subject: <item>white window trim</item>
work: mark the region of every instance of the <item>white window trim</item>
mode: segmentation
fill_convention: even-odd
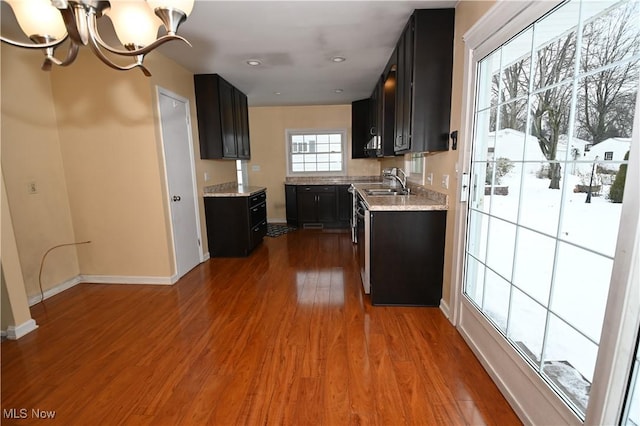
[[[633,360],[633,351],[640,318],[640,291],[637,284],[639,278],[640,210],[640,146],[639,129],[635,126],[624,194],[635,194],[625,198],[620,223],[625,225],[625,233],[619,234],[610,290],[589,404],[584,424],[614,424],[619,421],[629,373]],[[449,301],[442,300],[443,310],[448,311],[450,321],[455,325],[523,422],[530,424],[581,424],[580,420],[553,392],[549,387],[513,349],[506,340],[463,295],[464,253],[467,218],[467,203],[458,201],[454,203],[455,210],[452,285]],[[475,96],[477,62],[560,3],[556,0],[548,2],[519,2],[499,1],[464,35],[465,53],[461,126],[459,133],[460,146],[458,160],[462,167],[461,173],[469,173],[473,132],[473,115]],[[456,191],[456,200],[462,200],[463,193],[468,193],[468,188],[459,186]],[[636,124],[640,116],[640,96],[637,97]]]
[[[347,152],[348,148],[347,137],[347,129],[343,128],[335,129],[313,128],[308,128],[304,129],[285,129],[285,143],[287,170],[286,177],[325,176],[347,176]],[[342,137],[342,171],[337,172],[333,171],[309,172],[292,172],[290,145],[291,134],[305,134],[319,134],[340,133]]]

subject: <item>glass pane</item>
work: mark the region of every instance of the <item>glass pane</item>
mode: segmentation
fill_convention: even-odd
[[[640,67],[637,62],[610,68],[605,71],[587,76],[578,80],[578,90],[575,131],[580,140],[573,141],[582,154],[586,153],[585,144],[595,144],[589,150],[584,160],[593,160],[597,154],[601,160],[605,160],[604,154],[606,150],[602,148],[596,149],[604,140],[610,146],[613,138],[626,138],[629,143],[631,137],[637,92]],[[621,155],[614,155],[614,159],[622,161],[624,153]]]
[[[317,171],[329,171],[329,163],[317,163]]]
[[[547,306],[549,301],[549,294],[551,285],[553,265],[555,250],[556,240],[520,227],[518,233],[516,247],[516,260],[514,268],[514,284],[528,295],[536,300],[542,305]]]
[[[507,279],[511,280],[512,267],[514,255],[514,251],[516,227],[514,225],[495,218],[491,218],[489,228],[489,238],[487,252],[487,260],[486,265]]]
[[[332,144],[334,143],[341,144],[342,140],[341,134],[330,134],[329,136],[329,140]]]
[[[498,74],[499,76],[501,49],[498,49],[479,62],[478,67],[477,105],[477,110],[483,110],[491,106],[495,107],[498,103],[499,83]]]
[[[543,373],[558,389],[565,398],[585,414],[597,353],[598,347],[554,315],[550,315],[548,334],[544,350],[544,360]]]
[[[519,202],[521,174],[521,163],[515,163],[501,156],[494,162],[487,163],[487,181],[493,180],[491,191],[485,190],[485,194],[489,193],[491,200],[491,214],[498,217],[515,222],[517,221]]]
[[[292,160],[292,163],[300,163],[304,162],[304,155],[302,154],[295,154],[291,156]]]
[[[341,171],[342,169],[342,163],[340,162],[331,162],[330,165],[330,171]]]
[[[304,138],[303,135],[292,135],[291,140],[292,138],[292,143],[297,144],[304,142]]]
[[[613,260],[604,257],[578,248],[565,243],[560,243],[552,297],[551,309],[559,316],[596,342],[599,342],[605,310],[613,264]]]
[[[551,168],[559,168],[555,173],[559,173],[560,165],[546,162],[538,166],[535,174],[525,173],[524,175],[520,211],[519,224],[523,225],[552,236],[556,236],[560,212],[560,206],[562,193],[561,190],[549,188],[551,182],[548,177],[550,173]]]
[[[465,294],[482,309],[484,285],[485,266],[471,257],[467,255],[467,264],[465,284]]]
[[[316,168],[316,164],[314,163],[305,163],[304,166],[304,171],[308,172],[312,172],[317,171]]]
[[[487,187],[487,163],[481,162],[477,162],[473,164],[473,172],[471,176],[471,192],[470,196],[471,202],[471,206],[476,209],[483,211],[487,213],[489,212],[491,197],[487,196],[490,194],[491,187]]]
[[[303,172],[304,170],[304,165],[301,163],[296,163],[292,164],[292,171],[295,172]]]
[[[342,147],[341,144],[337,143],[331,143],[330,146],[330,150],[331,152],[335,152],[339,153],[342,151]]]
[[[329,152],[329,144],[317,144],[316,151],[316,152],[320,153],[324,153]]]
[[[508,336],[532,362],[539,365],[542,354],[542,347],[546,322],[547,310],[532,299],[516,289],[513,289],[512,299],[509,320]]]
[[[317,157],[317,162],[328,162],[329,160],[329,154],[318,154]]]
[[[476,114],[475,121],[475,128],[473,154],[473,161],[485,161],[488,157],[489,153],[493,153],[495,149],[495,140],[496,136],[495,132],[497,108],[491,108],[493,109],[483,111]]]
[[[581,51],[580,70],[584,72],[591,71],[621,60],[631,57],[640,53],[640,41],[638,36],[640,32],[640,4],[636,1],[627,1],[603,13],[601,12],[610,6],[611,2],[583,2],[583,9],[582,13],[586,21],[583,28]]]
[[[534,25],[534,76],[533,89],[535,90],[548,87],[565,80],[573,75],[576,57],[576,27],[579,17],[580,1],[574,0],[564,5]]]
[[[305,153],[304,158],[305,163],[314,163],[317,161],[316,158],[316,154],[306,154]]]
[[[569,182],[574,181],[565,188],[565,202],[561,227],[560,238],[611,257],[615,255],[622,204],[610,202],[604,194],[610,191],[611,185],[604,185],[603,174],[597,173],[598,165],[592,164],[589,172],[580,172],[583,168],[578,168],[578,175],[569,174],[567,178]],[[618,179],[620,188],[624,188],[625,173],[621,173]],[[615,181],[615,174],[605,181],[609,182]]]
[[[506,333],[507,318],[509,306],[510,284],[492,271],[487,268],[486,275],[484,303],[482,309],[487,316],[494,321],[497,327],[504,333]]]
[[[342,155],[339,153],[330,153],[329,156],[331,162],[341,163],[342,159]]]
[[[528,90],[531,62],[531,51],[533,32],[531,27],[507,43],[502,48],[502,65],[500,91],[500,102],[505,102],[528,95]]]
[[[325,134],[321,134],[317,135],[317,143],[320,144],[328,144],[329,142],[329,135]]]
[[[471,210],[469,218],[467,251],[480,261],[484,263],[486,254],[486,246],[489,218],[490,217],[475,210]]]

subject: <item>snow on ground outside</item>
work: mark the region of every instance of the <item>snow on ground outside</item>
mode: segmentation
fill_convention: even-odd
[[[595,341],[599,342],[613,260],[574,246],[570,242],[610,257],[614,255],[622,204],[610,203],[606,198],[607,187],[597,196],[593,196],[590,204],[585,203],[586,194],[572,192],[580,178],[568,174],[565,182],[561,180],[561,190],[548,190],[549,180],[536,178],[534,169],[525,170],[523,182],[523,196],[519,223],[535,230],[565,240],[559,243],[554,292],[551,296],[551,310]],[[516,243],[516,226],[495,218],[482,220],[481,232],[482,242],[486,239],[487,226],[491,223],[491,240],[486,250],[486,263],[491,268],[509,279],[528,294],[516,290],[513,295],[510,325],[508,335],[513,341],[522,341],[539,360],[541,355],[546,317],[545,309],[533,301],[531,297],[544,305],[548,303],[556,242],[550,237],[521,228]],[[552,315],[544,360],[568,361],[591,382],[598,348],[556,317]],[[501,218],[516,222],[520,187],[520,169],[518,165],[501,183],[509,186],[509,196],[486,196],[479,208]],[[509,284],[498,275],[487,271],[484,309],[504,330],[509,301]],[[475,300],[481,301],[482,283],[478,284]],[[561,195],[566,195],[561,219],[560,214]],[[562,219],[560,231],[557,224]]]

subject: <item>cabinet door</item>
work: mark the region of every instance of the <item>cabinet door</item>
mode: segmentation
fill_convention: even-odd
[[[297,192],[298,218],[299,223],[303,224],[306,223],[317,223],[317,210],[316,193],[312,187],[306,186],[304,187],[299,187]]]
[[[395,112],[394,133],[394,152],[400,152],[404,146],[403,144],[404,102],[405,91],[404,86],[406,85],[404,72],[405,62],[405,37],[406,27],[399,40],[395,50],[397,57],[396,84]]]
[[[399,98],[396,102],[396,109],[400,108],[401,113],[396,120],[396,125],[400,127],[396,131],[396,135],[401,137],[395,142],[395,152],[406,152],[411,148],[412,103],[413,63],[413,16],[409,21],[403,33],[398,50],[399,59],[398,64],[398,79],[401,80],[400,94]]]
[[[248,108],[247,95],[236,89],[234,92],[235,104],[234,102],[236,122],[236,138],[238,154],[238,158],[243,159],[250,159],[249,125],[248,120]]]
[[[237,158],[238,154],[236,138],[236,129],[235,124],[236,120],[236,116],[234,108],[234,88],[223,79],[219,79],[219,98],[220,106],[223,155],[224,158]]]
[[[370,99],[364,99],[352,102],[352,158],[363,158],[367,157],[365,148],[369,140],[369,111]]]
[[[317,221],[321,223],[333,223],[337,221],[337,203],[335,190],[331,187],[331,191],[324,191],[316,193],[317,211]]]
[[[352,194],[348,191],[349,189],[349,185],[340,185],[336,187],[337,202],[338,216],[338,220],[340,224],[346,226],[350,224],[351,220],[353,204]]]
[[[286,215],[287,225],[298,227],[298,221],[297,190],[295,185],[285,185]]]

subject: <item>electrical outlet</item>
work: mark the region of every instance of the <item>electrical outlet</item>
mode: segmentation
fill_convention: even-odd
[[[260,172],[261,170],[261,166],[259,165],[252,165],[251,167],[251,171],[254,172]]]
[[[204,181],[206,182],[210,180],[210,176],[209,172],[204,172]]]
[[[38,193],[38,189],[37,185],[35,181],[30,181],[32,182],[28,182],[28,193],[31,194],[36,194]]]
[[[442,179],[441,184],[444,189],[448,189],[449,187],[449,175],[446,174],[442,176]]]
[[[433,185],[433,173],[428,173],[426,179],[426,181],[428,185]]]

